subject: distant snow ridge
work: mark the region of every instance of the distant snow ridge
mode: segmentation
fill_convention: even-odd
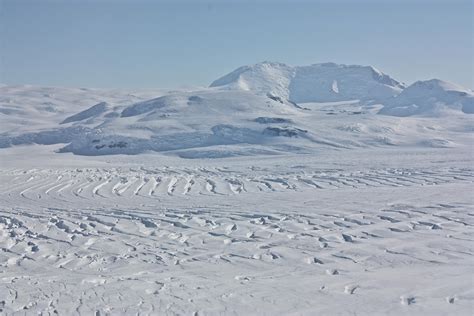
[[[83,111],[71,116],[67,118],[59,124],[65,124],[73,122],[81,121],[92,118],[92,117],[96,117],[108,111],[110,107],[106,102],[101,102]]]
[[[406,88],[397,97],[387,101],[379,113],[389,115],[402,117],[415,115],[438,116],[442,115],[444,112],[452,110],[459,111],[470,114],[474,113],[474,93],[454,84],[437,79],[423,81],[418,81]]]
[[[121,113],[121,117],[130,117],[139,115],[150,112],[156,110],[162,109],[171,105],[174,106],[174,110],[181,109],[183,108],[183,104],[186,104],[187,99],[186,96],[174,95],[164,96],[141,102],[137,103],[125,108]]]
[[[281,63],[263,62],[254,65],[241,67],[213,82],[210,87],[219,87],[223,89],[230,89],[247,90],[264,94],[269,94],[296,102],[328,102],[354,100],[382,100],[390,98],[399,94],[405,86],[391,77],[370,66],[346,65],[331,63],[313,64],[315,65],[292,67]]]

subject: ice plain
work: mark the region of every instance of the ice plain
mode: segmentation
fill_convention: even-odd
[[[472,92],[440,81],[421,82],[409,87],[372,68],[325,64],[297,70],[282,64],[266,63],[245,67],[212,83],[213,87],[184,91],[150,90],[112,90],[11,86],[0,86],[0,266],[0,313],[8,315],[38,314],[153,315],[271,315],[280,314],[303,315],[471,315],[474,307],[473,213],[473,141]],[[315,79],[320,93],[301,96],[308,87]],[[288,101],[293,94],[305,102]],[[359,93],[368,99],[351,99]]]

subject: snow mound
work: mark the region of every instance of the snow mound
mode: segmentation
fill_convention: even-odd
[[[213,82],[210,87],[219,87],[223,89],[229,89],[248,90],[263,94],[268,94],[296,102],[328,102],[354,100],[368,100],[372,99],[379,100],[390,98],[400,93],[405,85],[374,68],[370,66],[346,65],[331,63],[326,63],[293,67],[281,63],[263,62],[254,65],[241,67]]]
[[[415,115],[434,116],[440,116],[449,111],[456,111],[470,114],[474,113],[474,93],[457,85],[437,79],[432,79],[425,81],[418,81],[406,88],[396,97],[386,102],[385,105],[378,113],[382,114],[402,117]]]

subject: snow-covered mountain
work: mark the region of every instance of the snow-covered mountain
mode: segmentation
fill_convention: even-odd
[[[457,85],[437,79],[423,81],[418,81],[406,88],[396,97],[390,100],[387,100],[384,107],[379,113],[396,116],[429,115],[441,115],[445,112],[451,110],[470,114],[474,113],[474,93]]]
[[[263,62],[254,65],[241,67],[213,82],[210,87],[219,87],[225,89],[236,89],[253,91],[257,93],[269,94],[297,102],[326,102],[356,100],[383,100],[394,96],[400,93],[404,85],[389,76],[370,66],[348,65],[343,65],[332,63],[326,63],[293,67],[281,63]]]

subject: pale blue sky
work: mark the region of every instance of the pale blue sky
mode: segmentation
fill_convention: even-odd
[[[170,88],[193,85],[204,85],[240,66],[266,60],[298,65],[331,61],[339,63],[372,65],[397,79],[407,83],[423,79],[438,78],[457,83],[469,88],[474,88],[473,70],[473,0],[411,0],[255,1],[208,1],[200,0],[190,1],[98,0],[80,1],[66,0],[46,1],[0,0],[0,83],[91,87]]]

